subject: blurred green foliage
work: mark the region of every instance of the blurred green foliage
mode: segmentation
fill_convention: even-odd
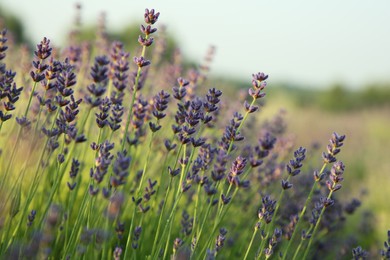
[[[267,99],[278,99],[279,96],[283,96],[288,97],[289,100],[299,108],[307,108],[314,107],[329,112],[338,112],[343,111],[345,112],[358,110],[374,108],[390,107],[390,83],[380,83],[374,84],[357,89],[351,89],[341,84],[335,84],[323,89],[308,86],[302,87],[303,86],[282,83],[272,82],[267,90]],[[213,82],[218,82],[223,88],[225,95],[232,96],[236,95],[238,90],[246,90],[248,87],[248,82],[223,77],[213,78]]]
[[[269,92],[271,91],[276,95],[281,94],[289,96],[296,105],[302,108],[316,107],[326,111],[332,112],[349,111],[365,109],[386,107],[390,106],[390,84],[375,84],[357,89],[350,89],[340,84],[336,84],[324,89],[303,88],[281,84],[269,88]]]
[[[5,28],[9,31],[8,35],[10,35],[10,33],[12,33],[13,39],[16,44],[24,43],[28,43],[29,42],[24,33],[24,27],[20,19],[16,16],[11,13],[0,6],[0,29]]]

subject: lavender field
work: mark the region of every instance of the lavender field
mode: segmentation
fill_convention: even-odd
[[[300,107],[286,91],[273,89],[274,77],[256,68],[243,84],[238,85],[233,81],[222,81],[210,75],[215,55],[215,47],[210,47],[201,63],[188,62],[170,39],[161,23],[159,10],[147,9],[139,15],[141,23],[134,37],[125,41],[107,31],[103,22],[90,34],[76,23],[68,33],[66,46],[57,46],[45,37],[32,48],[26,43],[19,44],[15,33],[7,27],[7,22],[0,22],[0,243],[0,259],[352,259],[390,259],[390,210],[387,199],[390,195],[390,163],[388,159],[390,107],[385,105],[340,111],[326,110],[319,106]]]

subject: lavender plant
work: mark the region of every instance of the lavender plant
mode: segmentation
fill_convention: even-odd
[[[309,167],[316,160],[308,158],[309,149],[301,147],[293,151],[286,133],[286,126],[279,114],[274,121],[261,122],[261,101],[265,99],[268,75],[261,72],[253,74],[247,98],[240,104],[222,99],[223,92],[213,87],[206,91],[208,71],[214,52],[212,48],[203,66],[191,68],[187,71],[175,62],[175,81],[166,75],[159,77],[157,71],[169,71],[173,66],[158,59],[156,66],[149,52],[156,40],[151,35],[158,35],[156,26],[161,13],[146,8],[139,35],[140,53],[129,62],[130,54],[120,42],[109,42],[100,29],[98,50],[88,50],[89,43],[72,41],[71,45],[55,55],[49,39],[45,38],[37,46],[31,66],[30,78],[26,80],[20,75],[25,68],[21,66],[14,71],[8,70],[6,29],[0,32],[0,141],[2,152],[0,156],[0,195],[4,198],[0,203],[0,256],[10,259],[36,258],[137,259],[245,259],[249,258],[266,259],[279,257],[285,259],[330,258],[338,247],[337,243],[327,252],[317,251],[335,231],[335,226],[342,230],[346,212],[351,215],[360,204],[357,199],[348,204],[337,197],[335,192],[340,189],[346,167],[338,158],[346,136],[333,133],[322,157],[323,164]],[[369,254],[360,247],[350,248],[353,259],[366,258]],[[389,258],[388,241],[380,254],[385,259]],[[25,87],[19,87],[19,80],[25,82]],[[259,117],[259,126],[252,127]],[[148,81],[152,87],[143,88]],[[148,73],[150,66],[155,72]]]

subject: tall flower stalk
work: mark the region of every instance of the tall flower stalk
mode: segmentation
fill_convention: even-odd
[[[324,171],[328,164],[336,162],[337,160],[335,156],[340,152],[340,147],[342,147],[346,135],[338,135],[337,133],[333,133],[330,142],[327,146],[327,152],[323,152],[322,156],[324,163],[320,171],[314,171],[314,179],[315,181],[306,200],[305,204],[299,215],[299,218],[294,230],[290,239],[283,258],[286,258],[292,243],[299,229],[301,224],[307,208],[309,204],[312,200],[313,194],[317,187],[318,183],[324,179],[325,175]],[[294,254],[294,259],[298,254],[299,250],[297,249]],[[301,239],[301,244],[303,241]]]
[[[144,20],[147,26],[141,25],[140,29],[143,35],[143,36],[139,35],[138,41],[142,47],[141,55],[138,57],[134,57],[134,62],[137,66],[137,70],[134,82],[133,89],[133,94],[130,102],[128,115],[123,136],[121,149],[124,150],[125,146],[128,136],[128,131],[130,123],[131,118],[133,113],[133,107],[137,96],[137,92],[140,87],[140,80],[142,69],[147,66],[151,63],[150,61],[145,59],[146,49],[154,43],[154,39],[150,36],[158,30],[152,27],[157,21],[160,15],[159,11],[156,14],[154,9],[145,9]]]

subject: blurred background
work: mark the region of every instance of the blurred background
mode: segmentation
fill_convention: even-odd
[[[32,1],[14,0],[0,0],[0,27],[7,27],[13,34],[13,44],[25,43],[31,50],[45,35],[57,47],[65,46],[69,40],[69,33],[77,27],[80,31],[78,38],[93,39],[98,31],[104,31],[109,39],[121,40],[133,54],[137,46],[138,28],[145,8],[154,8],[161,13],[158,27],[166,39],[167,58],[180,50],[184,64],[198,66],[207,55],[210,67],[209,84],[221,89],[229,96],[249,87],[252,73],[263,71],[269,75],[266,105],[260,115],[264,118],[270,118],[282,109],[290,133],[297,146],[311,146],[314,142],[325,148],[332,131],[348,135],[340,159],[346,163],[345,186],[349,189],[344,191],[346,197],[358,196],[364,204],[359,210],[364,213],[354,217],[351,229],[370,223],[361,246],[371,247],[374,243],[381,244],[386,238],[386,231],[390,229],[390,206],[388,202],[390,193],[390,2],[385,0],[371,1],[297,1],[280,3],[273,1],[256,1],[224,2],[200,0],[195,2],[174,0],[160,1],[107,1],[99,0],[78,2],[45,0]]]

